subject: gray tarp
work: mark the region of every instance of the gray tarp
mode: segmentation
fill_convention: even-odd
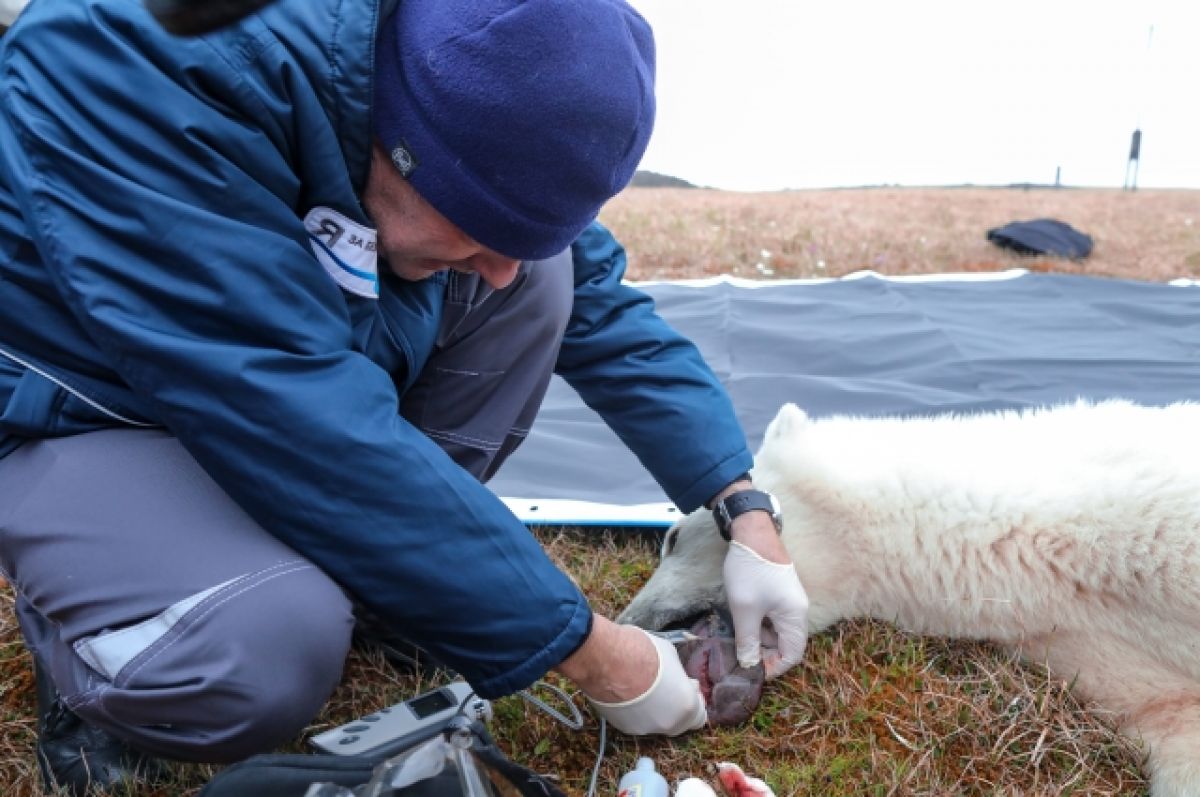
[[[1144,283],[1078,276],[1007,272],[1001,275],[892,279],[866,274],[838,280],[803,282],[752,282],[722,279],[695,283],[658,283],[641,286],[655,298],[660,314],[695,342],[729,390],[753,449],[780,405],[791,400],[816,417],[833,414],[923,414],[1030,406],[1087,398],[1121,397],[1152,405],[1200,397],[1200,290],[1193,286]],[[659,488],[633,456],[565,383],[556,378],[528,440],[489,484],[527,522],[633,525],[669,523],[676,514]]]

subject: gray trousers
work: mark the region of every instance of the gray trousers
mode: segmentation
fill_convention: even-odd
[[[148,752],[181,760],[220,762],[237,760],[294,738],[315,715],[339,681],[353,626],[352,607],[342,590],[322,572],[253,522],[203,471],[172,436],[160,430],[118,429],[26,443],[0,462],[0,567],[17,592],[17,615],[27,642],[46,666],[68,706],[85,719]],[[524,438],[547,388],[570,309],[573,278],[569,252],[555,258],[523,266],[512,286],[493,293],[473,275],[452,274],[437,346],[414,388],[403,397],[402,413],[476,476],[485,481]]]

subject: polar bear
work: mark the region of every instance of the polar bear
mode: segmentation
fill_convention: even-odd
[[[845,618],[868,617],[888,621],[907,631],[996,641],[1048,666],[1082,695],[1123,716],[1122,731],[1146,744],[1153,797],[1200,795],[1200,403],[1181,403],[1156,408],[1115,401],[1082,402],[1032,410],[902,419],[839,417],[813,420],[793,404],[784,405],[767,430],[753,470],[755,484],[780,498],[784,519],[783,538],[810,599],[809,630],[815,633]],[[654,629],[724,603],[721,567],[726,545],[718,535],[710,513],[701,510],[681,520],[666,533],[660,567],[618,619]]]

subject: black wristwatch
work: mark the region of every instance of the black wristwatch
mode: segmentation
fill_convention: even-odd
[[[726,541],[731,541],[731,525],[733,520],[745,512],[758,510],[765,511],[769,514],[778,532],[782,532],[783,520],[779,501],[771,494],[760,490],[751,489],[735,492],[715,503],[712,512],[719,532]]]

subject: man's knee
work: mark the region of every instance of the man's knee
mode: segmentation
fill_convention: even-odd
[[[228,694],[228,738],[222,743],[224,759],[233,760],[276,746],[295,737],[316,715],[340,681],[354,623],[350,603],[340,590],[298,596],[278,593],[274,604],[259,619],[259,628],[247,627],[231,647],[231,666],[221,687]]]
[[[270,749],[295,737],[315,716],[338,683],[349,647],[353,621],[350,602],[337,586],[308,563],[301,570],[281,572],[232,589],[180,629],[174,638],[152,648],[117,674],[116,680],[79,705],[76,712],[145,750],[176,759],[212,762],[234,761]]]

